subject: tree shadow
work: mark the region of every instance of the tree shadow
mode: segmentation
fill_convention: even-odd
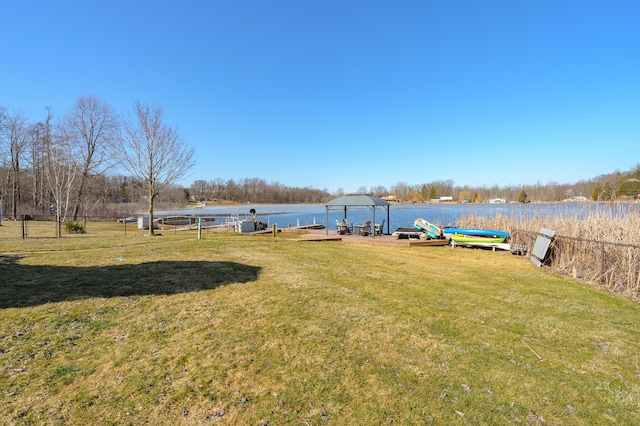
[[[18,256],[0,256],[0,309],[20,307],[35,306],[43,304],[97,297],[102,298],[143,295],[169,295],[207,290],[235,283],[244,283],[257,280],[261,268],[232,262],[181,261],[163,261],[135,264],[82,267],[39,265],[20,265]]]

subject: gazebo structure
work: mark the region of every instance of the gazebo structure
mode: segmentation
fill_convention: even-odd
[[[326,209],[326,234],[328,236],[329,210],[333,210],[342,209],[344,212],[344,218],[347,219],[347,212],[350,208],[357,207],[365,207],[370,209],[372,213],[372,227],[374,227],[376,215],[376,208],[380,207],[386,210],[386,215],[387,235],[389,229],[390,209],[390,203],[377,197],[364,194],[355,194],[351,195],[347,195],[331,200],[325,205]],[[372,237],[375,237],[375,232],[371,232]],[[381,230],[384,234],[384,229]]]

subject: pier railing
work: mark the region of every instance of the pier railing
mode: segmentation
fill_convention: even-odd
[[[544,264],[557,273],[594,284],[613,293],[638,300],[640,300],[640,245],[567,236],[557,235],[552,238],[548,256],[545,260]],[[539,232],[516,229],[512,233],[512,246],[524,248],[523,252],[530,256]]]

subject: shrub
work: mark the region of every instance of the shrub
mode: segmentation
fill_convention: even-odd
[[[65,222],[64,226],[67,233],[72,234],[83,234],[86,232],[83,225],[80,223],[76,221],[67,221],[69,222]]]

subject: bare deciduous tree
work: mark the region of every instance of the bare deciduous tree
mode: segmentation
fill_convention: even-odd
[[[65,125],[77,149],[77,163],[81,167],[78,186],[73,209],[73,221],[77,220],[78,213],[90,174],[101,174],[108,165],[113,153],[113,144],[117,135],[117,118],[111,107],[94,96],[78,97],[73,112],[65,119]]]
[[[50,200],[46,194],[46,188],[44,164],[45,160],[47,147],[51,139],[52,121],[53,117],[51,112],[51,108],[46,108],[47,112],[47,116],[44,121],[33,123],[30,127],[30,138],[28,150],[29,152],[28,159],[31,170],[31,179],[32,183],[31,188],[32,204],[34,211],[39,211],[44,214],[49,205]]]
[[[61,237],[60,228],[60,224],[66,220],[68,214],[74,188],[79,168],[75,160],[75,154],[73,145],[70,136],[64,133],[64,128],[58,128],[55,134],[49,135],[45,141],[45,152],[44,171],[45,177],[54,200],[57,225],[57,236]]]
[[[186,175],[195,164],[195,156],[193,148],[188,147],[177,130],[164,123],[164,112],[162,108],[150,106],[139,102],[134,102],[134,117],[124,120],[122,126],[122,136],[119,141],[119,150],[122,154],[122,165],[129,174],[141,181],[148,198],[148,209],[149,235],[154,235],[153,224],[154,201],[159,194],[170,185]]]
[[[207,193],[207,182],[204,180],[195,180],[191,186],[191,190],[193,191],[192,196],[196,197],[196,201],[197,199],[199,202],[201,197],[205,197]]]
[[[8,159],[10,163],[10,172],[8,176],[9,181],[11,209],[10,214],[13,219],[17,219],[18,213],[18,206],[21,200],[21,188],[20,184],[21,166],[22,159],[24,161],[25,150],[28,143],[28,129],[27,120],[23,113],[18,112],[14,114],[4,116],[4,124],[0,128],[0,141],[3,148],[8,154]]]
[[[6,169],[5,165],[7,160],[5,151],[0,139],[0,227],[2,224],[3,214],[3,210],[5,195],[5,189],[8,185],[5,183],[2,183],[6,181],[8,184],[8,178],[9,174]],[[1,135],[4,131],[6,115],[6,109],[0,105],[0,133]]]

